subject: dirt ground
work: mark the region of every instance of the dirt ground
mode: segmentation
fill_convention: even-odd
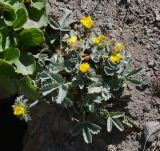
[[[71,124],[62,118],[58,121],[59,117],[63,111],[47,105],[39,105],[32,110],[32,120],[29,124],[29,128],[24,141],[24,151],[142,151],[144,146],[145,139],[143,133],[143,125],[148,121],[160,120],[160,0],[49,0],[47,6],[47,10],[52,17],[55,18],[59,17],[63,9],[66,8],[73,11],[75,18],[79,19],[85,15],[89,15],[93,18],[95,23],[94,30],[96,34],[110,35],[114,36],[121,42],[126,43],[126,48],[132,55],[134,59],[134,66],[137,67],[141,65],[145,66],[145,72],[142,77],[145,82],[144,86],[135,89],[133,86],[129,86],[126,94],[132,95],[130,102],[117,102],[120,104],[119,109],[122,105],[126,111],[126,115],[133,125],[133,128],[126,128],[124,132],[120,132],[116,130],[110,133],[104,131],[101,135],[93,137],[94,143],[89,145],[85,144],[81,138],[74,138],[70,137],[70,130]],[[158,140],[152,143],[146,145],[146,151],[159,151]]]

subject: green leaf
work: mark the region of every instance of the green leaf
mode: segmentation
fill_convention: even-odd
[[[46,0],[32,0],[31,5],[33,7],[39,10],[40,10],[45,7]]]
[[[126,78],[126,80],[137,86],[143,84],[143,82],[141,81],[130,78]]]
[[[74,23],[76,20],[73,19],[73,15],[72,11],[71,11],[67,9],[66,10],[65,8],[64,13],[62,17],[62,19],[61,17],[59,21],[58,21],[61,27],[61,29],[65,28],[69,26],[70,26],[70,24]]]
[[[110,93],[110,88],[108,86],[104,86],[102,90],[102,96],[106,102],[108,100],[112,97],[111,91]]]
[[[100,61],[100,59],[102,56],[102,52],[98,49],[97,48],[98,47],[93,48],[92,51],[91,55],[90,55],[92,60],[96,63]]]
[[[107,131],[110,132],[112,131],[112,118],[109,116],[107,119]]]
[[[64,99],[66,96],[68,92],[66,88],[65,87],[61,85],[58,90],[58,95],[56,100],[54,100],[58,103],[56,104],[61,104]]]
[[[132,70],[128,75],[127,73],[126,77],[132,77],[138,75],[138,74],[143,72],[144,71],[144,67],[139,67],[139,68]]]
[[[11,29],[8,27],[4,27],[0,28],[0,52],[4,51],[5,49],[9,47],[10,43],[9,36],[10,31],[11,33]]]
[[[115,73],[115,71],[110,68],[106,66],[104,66],[104,70],[106,74],[106,75],[111,76],[113,76]]]
[[[101,127],[95,124],[88,121],[86,123],[87,126],[90,130],[92,134],[98,134],[100,132],[101,128]]]
[[[23,27],[23,25],[27,22],[28,18],[28,14],[25,8],[23,8],[19,9],[17,12],[16,11],[17,17],[13,25],[13,26],[15,29],[19,29]]]
[[[72,131],[72,135],[75,136],[76,136],[82,133],[84,139],[86,143],[92,143],[92,134],[98,134],[100,132],[101,128],[101,127],[88,121],[81,121],[83,122],[78,122],[74,127]]]
[[[29,19],[25,25],[24,28],[41,28],[46,26],[48,21],[48,18],[45,8],[44,8],[40,10],[39,10],[35,8],[31,7],[28,9]]]
[[[35,63],[33,58],[31,57],[33,56],[27,55],[26,55],[25,59],[27,60],[23,60],[27,62],[26,67],[20,60],[20,51],[16,48],[9,48],[5,50],[5,55],[4,59],[9,63],[14,65],[13,66],[15,65],[15,71],[18,73],[20,73],[24,75],[33,74],[33,73],[35,69]]]
[[[88,94],[91,94],[98,93],[102,92],[103,87],[102,86],[100,87],[96,86],[98,87],[88,87]]]
[[[114,63],[109,60],[106,60],[104,66],[104,70],[106,74],[106,75],[111,76],[112,76],[117,73],[117,72],[119,69],[118,65]]]
[[[65,98],[67,94],[68,90],[67,92],[67,87],[64,85],[65,81],[65,80],[61,75],[54,72],[54,67],[51,71],[50,68],[52,66],[48,66],[50,67],[46,69],[38,75],[38,79],[40,79],[40,94],[41,92],[43,96],[47,96],[47,95],[51,97],[51,100],[53,100],[57,102],[59,104],[61,104]],[[57,70],[56,67],[55,70]]]
[[[128,58],[128,61],[127,61],[125,69],[123,71],[123,75],[126,75],[127,72],[133,63],[133,59],[132,58]]]
[[[14,5],[17,5],[15,4],[20,5],[21,5],[21,2],[23,5],[22,0],[1,0],[3,1],[7,1],[7,3],[8,3],[15,8]]]
[[[118,128],[116,129],[120,129],[118,130],[123,131],[124,130],[124,126],[122,124],[119,119],[112,119],[113,124]]]
[[[44,41],[44,37],[43,32],[39,29],[33,28],[29,28],[31,29],[25,29],[20,32],[19,37],[19,45],[25,50],[29,48],[34,46],[38,46],[42,44]]]
[[[0,86],[2,87],[8,92],[13,95],[14,94],[16,93],[16,88],[15,84],[11,78],[6,76],[1,76],[0,74],[0,80],[1,78],[0,82]]]
[[[72,136],[76,136],[81,134],[82,132],[82,131],[84,124],[83,122],[79,122],[73,127],[72,132]]]
[[[64,64],[66,68],[70,71],[71,71],[76,67],[78,67],[82,60],[82,59],[79,53],[74,51],[72,51],[67,55],[67,59],[66,57]]]
[[[55,56],[54,54],[50,60],[52,62],[47,66],[49,67],[47,67],[50,72],[56,74],[54,73],[58,73],[63,70],[64,70],[64,58],[63,57],[59,57],[56,53]]]
[[[73,103],[68,97],[65,97],[63,100],[62,104],[65,108],[70,107],[74,104]]]
[[[86,143],[92,143],[92,135],[89,128],[87,127],[89,126],[84,125],[83,130],[83,137]]]
[[[33,74],[35,72],[36,68],[36,62],[33,55],[31,54],[33,53],[22,53],[20,59],[20,60],[23,64],[28,72],[28,74]]]
[[[53,91],[57,90],[59,88],[59,84],[57,83],[48,83],[47,85],[47,81],[45,85],[44,83],[41,88],[40,89],[40,94],[41,92],[43,96],[47,96],[49,94],[53,93]],[[45,81],[42,82],[43,84],[44,82]]]
[[[4,19],[0,17],[0,29],[5,26],[5,24]],[[1,16],[1,15],[0,14],[0,16]]]
[[[7,62],[7,61],[0,59],[0,76],[8,77],[12,77],[16,75],[15,72],[15,71],[12,65]]]
[[[22,78],[22,79],[18,81],[18,85],[19,91],[20,93],[25,95],[27,97],[33,100],[35,100],[39,98],[40,97],[38,92],[38,88],[33,82],[30,78],[29,76],[24,76],[24,78]]]
[[[112,92],[113,91],[117,91],[123,87],[122,85],[123,85],[124,80],[118,76],[114,76],[112,79],[107,82],[107,83],[109,86]]]
[[[15,11],[12,7],[12,6],[7,3],[1,2],[0,3],[0,9],[3,14],[5,20],[7,21],[11,21],[11,22],[15,20],[16,16]]]
[[[82,76],[80,75],[77,76],[72,79],[72,86],[75,87],[79,87],[80,89],[84,89],[83,88],[85,84],[85,83]]]
[[[125,113],[123,112],[110,112],[110,116],[115,119],[116,118],[124,117],[125,115]]]
[[[49,24],[52,29],[56,30],[60,30],[60,27],[59,22],[54,21],[52,18],[51,18],[48,24]]]

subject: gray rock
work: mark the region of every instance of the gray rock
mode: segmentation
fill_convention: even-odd
[[[160,21],[157,21],[155,24],[155,25],[159,30],[160,28]]]
[[[150,44],[146,44],[146,48],[149,49],[150,49]]]
[[[150,59],[149,58],[148,65],[149,67],[153,67],[155,63],[154,60]]]
[[[106,25],[107,29],[112,30],[113,28],[113,24],[110,22],[109,21]]]
[[[159,21],[160,21],[160,15],[158,11],[155,12],[156,16],[156,20]]]
[[[150,122],[146,122],[144,126],[143,125],[145,140],[148,142],[153,142],[156,138],[160,137],[159,135],[160,131],[160,126],[159,122],[155,121],[148,121]]]
[[[154,41],[154,39],[153,38],[149,38],[150,41]]]
[[[64,0],[65,4],[66,3],[70,0]]]
[[[159,71],[159,67],[156,66],[155,65],[153,69],[156,71]]]
[[[158,41],[157,44],[160,45],[160,41]]]

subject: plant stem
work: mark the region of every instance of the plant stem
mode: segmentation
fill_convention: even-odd
[[[64,84],[65,86],[70,85],[71,85],[72,82],[69,82]]]
[[[39,103],[39,100],[34,101],[32,104],[31,103],[29,107],[31,108]]]
[[[60,49],[62,49],[62,31],[60,31]]]

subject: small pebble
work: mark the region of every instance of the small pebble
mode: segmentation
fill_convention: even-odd
[[[155,142],[153,141],[157,138],[159,133],[158,133],[160,130],[160,126],[159,122],[155,121],[148,121],[150,122],[146,122],[144,126],[143,125],[144,131],[145,140],[147,140],[147,142]]]

